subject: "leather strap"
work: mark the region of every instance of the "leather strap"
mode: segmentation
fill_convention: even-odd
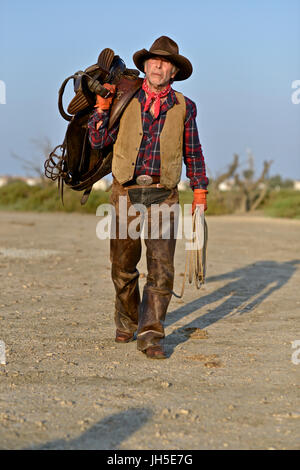
[[[109,130],[116,122],[118,120],[128,104],[135,94],[141,87],[144,79],[133,77],[129,77],[122,76],[117,86],[116,94],[112,105],[108,127]]]

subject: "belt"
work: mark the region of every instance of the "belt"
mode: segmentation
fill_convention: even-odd
[[[160,183],[160,176],[140,175],[138,176],[132,180],[123,184],[124,187],[135,185],[142,186],[149,186],[153,184],[157,184]]]

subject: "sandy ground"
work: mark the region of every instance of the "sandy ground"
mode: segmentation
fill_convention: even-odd
[[[114,342],[113,308],[114,293],[110,275],[108,241],[100,241],[96,236],[97,217],[92,215],[19,213],[1,212],[0,217],[0,265],[1,287],[0,310],[0,344],[7,363],[0,365],[0,448],[5,449],[294,449],[300,448],[300,388],[300,326],[299,321],[300,299],[300,222],[259,217],[208,217],[209,238],[207,283],[200,291],[188,285],[183,300],[173,298],[167,315],[165,344],[169,359],[162,361],[152,361],[136,350],[136,341],[126,345],[119,345]],[[180,292],[185,258],[184,241],[177,241],[175,291]],[[138,267],[141,273],[141,288],[145,280],[145,256]]]

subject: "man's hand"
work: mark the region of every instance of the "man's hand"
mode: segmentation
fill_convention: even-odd
[[[192,214],[194,214],[194,212],[197,206],[201,206],[200,209],[204,208],[203,209],[205,212],[207,209],[207,202],[206,195],[208,192],[207,190],[203,189],[194,189],[194,197],[192,205]]]
[[[99,113],[104,110],[109,110],[111,106],[114,96],[116,88],[116,85],[105,83],[103,86],[112,93],[111,94],[108,98],[103,98],[99,95],[96,95],[96,103],[94,107],[96,108]]]

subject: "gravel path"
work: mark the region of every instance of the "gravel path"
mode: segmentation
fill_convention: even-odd
[[[187,286],[183,300],[173,297],[167,317],[165,346],[169,357],[164,361],[152,361],[136,350],[136,342],[120,345],[114,343],[113,307],[114,293],[110,275],[108,240],[100,241],[96,236],[97,217],[92,215],[19,213],[1,212],[0,239],[0,359],[7,364],[0,364],[0,448],[8,449],[298,449],[300,441],[300,326],[299,321],[300,299],[300,221],[233,216],[207,217],[209,233],[207,284],[199,292],[192,286]],[[184,241],[177,241],[175,291],[180,292],[185,259]],[[145,256],[139,266],[142,286],[145,281]]]

